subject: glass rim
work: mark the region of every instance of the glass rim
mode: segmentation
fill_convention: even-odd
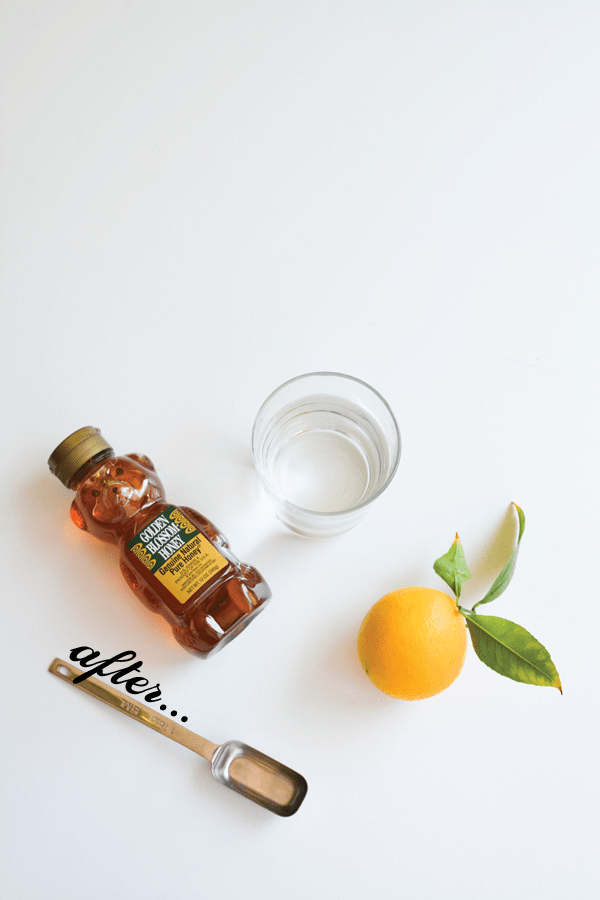
[[[379,497],[393,480],[399,465],[402,447],[401,435],[397,420],[389,404],[382,394],[362,379],[343,373],[331,371],[316,371],[296,376],[284,382],[272,391],[261,405],[256,415],[253,425],[251,447],[254,466],[262,482],[272,495],[292,511],[324,520],[329,520],[356,512],[367,507]],[[257,424],[262,412],[274,397],[285,388],[296,382],[310,378],[321,376],[328,377],[332,376],[357,383],[364,387],[380,400],[389,416],[396,435],[397,445],[392,466],[383,483],[375,492],[366,499],[348,508],[329,512],[314,510],[294,504],[290,501],[266,479],[262,473],[262,467],[258,463],[256,448],[256,442]]]

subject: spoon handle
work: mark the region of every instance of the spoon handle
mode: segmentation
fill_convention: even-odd
[[[188,748],[206,759],[211,761],[219,745],[199,736],[177,723],[163,718],[152,709],[132,699],[130,700],[111,686],[93,677],[73,685],[106,703],[126,715],[140,722],[155,731]],[[55,658],[49,667],[49,671],[63,680],[72,683],[82,672],[63,660]]]

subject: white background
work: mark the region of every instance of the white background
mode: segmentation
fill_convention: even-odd
[[[6,0],[0,4],[2,336],[2,894],[9,900],[247,898],[589,898],[598,890],[598,386],[600,186],[598,3],[579,0],[436,0],[115,2]],[[195,506],[222,528],[238,556],[259,568],[273,589],[273,601],[244,633],[208,663],[189,657],[125,587],[112,549],[75,530],[68,515],[72,495],[49,473],[45,461],[62,438],[85,424],[97,425],[120,453],[143,451],[155,461],[170,501]],[[278,526],[251,466],[250,435],[255,412],[271,389],[296,374],[323,369],[350,373],[371,383],[390,401],[405,442],[398,476],[361,525],[332,542],[303,541]],[[414,584],[444,588],[431,567],[459,532],[474,577],[462,593],[467,606],[483,595],[510,554],[515,531],[511,500],[523,507],[528,520],[514,581],[488,612],[520,622],[550,649],[565,691],[519,685],[488,670],[470,648],[462,675],[446,693],[414,704],[391,700],[371,686],[356,657],[356,634],[367,609],[389,589]],[[49,662],[83,644],[108,656],[132,648],[191,729],[215,741],[242,739],[304,773],[310,791],[297,816],[282,820],[218,785],[206,762],[47,674]]]

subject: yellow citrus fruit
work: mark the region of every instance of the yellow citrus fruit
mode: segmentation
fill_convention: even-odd
[[[424,587],[410,587],[391,592],[378,601],[365,616],[358,635],[358,654],[366,674],[379,689],[395,698],[406,700],[424,699],[439,693],[452,684],[462,670],[467,648],[466,623],[459,611],[455,600],[441,591]]]

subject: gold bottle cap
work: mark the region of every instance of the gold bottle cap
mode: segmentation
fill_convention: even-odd
[[[103,451],[115,452],[102,436],[99,429],[91,426],[86,426],[76,431],[59,444],[50,456],[48,463],[51,471],[67,488],[71,487],[75,476],[80,469],[95,456]]]

